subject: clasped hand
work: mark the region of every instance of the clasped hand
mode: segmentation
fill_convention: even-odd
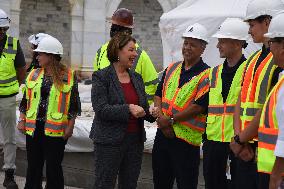
[[[129,106],[129,110],[131,114],[132,115],[136,118],[144,117],[146,114],[146,113],[143,108],[137,105],[131,104]]]

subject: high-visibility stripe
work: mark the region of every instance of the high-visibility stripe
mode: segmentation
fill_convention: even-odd
[[[4,80],[0,80],[0,84],[5,84],[10,83],[17,80],[17,78],[15,75],[14,77]]]
[[[267,133],[265,134],[261,132],[260,133],[259,131],[258,136],[259,141],[260,141],[267,144],[271,144],[275,145],[277,141],[278,135],[268,134]]]
[[[211,85],[210,88],[215,88],[217,85],[217,81],[218,75],[219,65],[218,67],[214,67],[212,73]]]
[[[226,105],[226,109],[224,106],[216,107],[218,106],[209,106],[208,109],[208,115],[209,113],[214,114],[229,114],[234,113],[234,111],[235,105],[228,105],[227,107]]]
[[[32,81],[36,81],[41,73],[42,73],[43,69],[35,69],[31,76],[30,80]]]
[[[271,100],[269,104],[269,113],[270,111],[269,118],[269,124],[270,128],[273,128],[277,125],[274,125],[278,123],[274,123],[274,118],[272,117],[274,117],[273,113],[275,113],[274,108],[275,105],[276,107],[275,98],[275,93],[272,93],[270,100]]]
[[[7,41],[8,39],[8,48],[6,49],[5,47],[3,50],[4,53],[12,54],[16,54],[17,52],[17,50],[14,50],[13,47],[13,37],[8,37]]]
[[[269,121],[270,115],[269,117],[270,111],[269,113],[270,109],[270,105],[271,99],[270,97],[267,103],[267,105],[264,111],[265,111],[264,126],[266,128],[270,128],[270,125]]]
[[[260,148],[262,148],[273,151],[275,150],[275,144],[269,144],[259,141],[258,142],[258,152]],[[259,156],[258,156],[258,157],[262,158]]]
[[[192,118],[190,119],[185,121],[181,121],[181,123],[194,129],[201,130],[199,131],[204,131],[205,127],[205,117],[204,120],[198,121],[200,120],[196,120],[199,118]],[[181,111],[175,109],[174,107],[172,110],[173,115],[174,114],[175,114]]]
[[[135,71],[136,70],[136,66],[137,66],[139,60],[142,53],[142,49],[138,47],[136,51],[137,53],[137,55],[135,59],[134,58],[134,62],[133,65],[131,69]]]
[[[57,122],[50,120],[46,120],[46,123],[48,123],[56,126],[60,126],[63,125],[68,123],[66,122],[67,123],[63,122]]]
[[[167,82],[172,75],[172,74],[177,68],[181,62],[177,62],[175,63],[170,67],[168,67],[167,73],[164,80],[164,84],[167,83]]]
[[[58,125],[60,126],[52,124],[51,124],[47,122],[45,124],[45,128],[49,130],[52,130],[54,132],[61,132],[67,125],[68,124]]]
[[[35,124],[36,123],[31,123],[26,121],[25,125],[25,129],[30,131],[34,131],[36,127]]]
[[[155,85],[159,83],[159,79],[157,78],[151,81],[145,82],[144,85],[147,86],[151,85]]]
[[[258,96],[258,103],[264,104],[264,103],[266,99],[266,95],[261,94],[264,92],[266,93],[269,80],[271,69],[273,68],[274,64],[271,62],[268,66],[268,67],[265,74],[260,86],[260,90],[259,88],[260,94]],[[272,57],[272,52],[270,57],[269,55],[267,58],[267,59],[271,59]]]
[[[246,108],[246,113],[247,116],[255,116],[255,115],[259,109],[260,108]],[[244,115],[244,111],[245,109],[243,108],[241,108],[240,111],[240,115]]]
[[[165,102],[164,102],[162,102],[162,108],[167,109],[171,106],[167,103]]]
[[[60,93],[62,94],[62,98],[60,112],[63,113],[65,112],[65,109],[67,101],[67,97],[66,93]]]
[[[198,86],[197,91],[199,91],[203,89],[204,87],[208,87],[209,88],[208,82],[209,82],[208,78],[208,74],[204,75],[200,80],[200,84]]]
[[[243,85],[241,93],[241,102],[246,102],[248,93],[248,91],[252,82],[251,82],[253,79],[254,68],[257,61],[261,53],[260,49],[259,51],[257,51],[251,56],[250,57],[247,61],[248,65],[247,71],[246,71],[243,83]]]

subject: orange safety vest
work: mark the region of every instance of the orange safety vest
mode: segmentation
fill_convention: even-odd
[[[243,85],[241,91],[241,107],[240,111],[241,125],[241,131],[245,129],[249,124],[252,120],[259,109],[261,109],[269,92],[271,86],[271,82],[274,71],[277,66],[274,65],[272,61],[273,57],[272,53],[269,53],[265,59],[263,60],[255,71],[255,67],[258,59],[262,51],[256,51],[249,59],[247,69],[244,78]]]
[[[276,143],[278,136],[278,124],[276,114],[276,110],[277,98],[279,90],[284,84],[284,77],[282,76],[280,80],[272,90],[267,99],[263,108],[260,121],[260,125],[258,131],[258,165],[258,170],[259,172],[270,173],[270,175],[276,158],[274,154],[274,151]]]
[[[209,78],[208,80],[209,73],[209,69],[206,70],[199,74],[195,76],[189,81],[181,87],[179,89],[179,82],[181,71],[182,66],[182,62],[178,62],[170,65],[167,70],[165,77],[163,88],[162,97],[162,112],[167,116],[172,116],[172,115],[185,110],[189,105],[209,91]],[[201,144],[202,139],[202,135],[205,129],[206,120],[206,116],[202,114],[196,116],[185,121],[179,122],[178,121],[174,123],[173,128],[177,138],[184,140],[189,143],[197,146]]]
[[[222,88],[222,82],[222,78],[223,64],[210,69],[210,73],[209,77],[211,85],[210,84],[209,100],[208,111],[206,133],[208,141],[209,140],[221,142],[230,142],[234,134],[233,125],[233,117],[236,101],[237,103],[239,93],[241,89],[241,85],[245,67],[247,62],[245,60],[239,67],[236,72],[232,81],[228,95],[224,102],[222,94],[223,89]]]
[[[46,116],[46,121],[44,131],[45,129],[45,135],[55,137],[59,137],[63,136],[64,132],[64,128],[67,127],[68,121],[67,116],[68,118],[68,112],[70,104],[71,90],[74,83],[74,74],[72,70],[68,70],[68,73],[64,75],[62,89],[58,90],[54,85],[51,86],[50,93],[48,99],[48,104]],[[45,69],[39,68],[31,71],[26,80],[26,93],[27,103],[26,122],[25,127],[26,125],[26,134],[30,135],[32,136],[36,127],[36,120],[38,112],[38,107],[40,103],[41,97],[41,89],[44,72]]]

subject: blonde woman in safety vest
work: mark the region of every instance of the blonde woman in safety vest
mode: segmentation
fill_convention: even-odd
[[[31,71],[26,79],[26,85],[24,95],[20,105],[20,116],[18,125],[18,129],[26,135],[26,144],[28,165],[26,179],[25,189],[41,189],[43,166],[46,162],[46,189],[64,189],[64,181],[62,167],[61,165],[64,155],[65,144],[67,143],[67,139],[72,136],[76,116],[80,114],[80,102],[76,78],[73,71],[60,62],[63,54],[63,48],[61,43],[54,37],[47,37],[42,39],[34,51],[39,53],[37,58],[41,67]]]
[[[271,1],[263,0],[253,0],[248,5],[245,20],[249,25],[249,33],[255,43],[263,43],[262,49],[257,51],[251,55],[252,59],[247,62],[246,71],[238,101],[236,105],[234,117],[234,127],[235,135],[232,139],[230,146],[235,155],[239,157],[239,164],[238,169],[242,170],[242,174],[243,180],[240,184],[240,188],[244,189],[247,188],[251,189],[256,188],[265,188],[265,187],[269,181],[269,175],[257,172],[257,167],[255,153],[258,144],[257,133],[261,112],[266,99],[270,91],[277,82],[279,74],[283,69],[276,66],[273,62],[273,55],[270,51],[268,40],[269,39],[263,35],[267,32],[272,17],[277,11],[284,10],[284,3],[280,0],[275,0]]]

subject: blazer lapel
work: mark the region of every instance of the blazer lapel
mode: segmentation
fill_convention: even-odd
[[[113,83],[116,89],[117,93],[121,99],[122,101],[122,102],[126,103],[122,89],[118,78],[115,70],[113,65],[108,66],[110,67],[110,72],[112,80]]]

